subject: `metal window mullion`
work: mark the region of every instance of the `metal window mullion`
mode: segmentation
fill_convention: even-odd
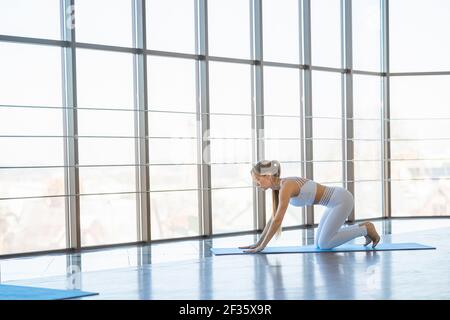
[[[78,153],[77,102],[76,67],[75,28],[72,22],[74,11],[74,0],[63,0],[60,2],[61,32],[62,40],[70,42],[70,46],[66,47],[62,47],[62,74],[63,110],[64,150],[64,170],[65,194],[70,195],[65,198],[66,228],[66,247],[72,249],[81,249],[80,211]]]
[[[391,175],[391,163],[389,160],[391,156],[390,151],[390,79],[389,40],[389,0],[381,0],[381,40],[382,44],[381,61],[382,72],[386,74],[382,78],[382,108],[381,121],[382,135],[381,139],[382,147],[382,163],[381,165],[383,182],[382,187],[382,210],[384,218],[391,218],[391,185],[390,181]]]
[[[342,141],[343,159],[343,173],[344,187],[354,195],[354,164],[352,160],[354,159],[354,139],[353,120],[353,78],[352,71],[353,67],[352,54],[352,9],[351,0],[341,0],[341,36],[342,40],[341,44],[342,60],[342,65],[345,71],[342,75],[342,129],[343,137]],[[352,223],[355,219],[355,209],[354,206],[347,220]]]
[[[301,3],[301,12],[302,28],[301,26],[303,40],[302,53],[302,62],[305,66],[303,73],[302,82],[303,106],[302,111],[303,117],[303,125],[302,130],[303,140],[302,159],[304,159],[304,164],[302,170],[304,176],[308,179],[314,179],[313,172],[313,130],[312,107],[312,82],[311,59],[311,19],[310,0],[303,0]],[[314,210],[313,206],[306,206],[306,225],[314,225]]]
[[[251,19],[250,24],[251,34],[251,52],[252,58],[255,62],[251,67],[252,98],[252,162],[255,163],[265,158],[264,123],[264,109],[263,86],[263,64],[262,66],[263,54],[262,15],[262,0],[250,0],[250,11]],[[253,195],[254,229],[259,230],[264,229],[266,222],[266,196],[264,191],[257,188],[253,188]]]
[[[199,227],[200,235],[207,236],[211,236],[213,232],[212,221],[211,169],[210,136],[210,118],[209,95],[209,71],[208,48],[208,17],[207,0],[196,0],[195,3],[196,8],[195,12],[196,16],[196,49],[199,54],[199,58],[196,62],[196,70],[197,120],[198,150],[197,154],[199,163],[197,172],[199,189],[198,193],[199,205]]]
[[[145,53],[146,45],[146,17],[145,0],[133,0],[132,6],[133,10],[133,47],[141,49],[139,53],[133,54],[134,94],[135,111],[134,114],[134,135],[139,139],[135,139],[135,160],[136,164],[135,171],[136,204],[137,226],[137,237],[138,241],[151,242],[151,220],[150,193],[149,166],[145,165],[149,163],[149,148],[147,136],[148,136],[148,122],[147,118],[148,104],[147,79],[147,57]]]
[[[303,22],[302,12],[302,8],[301,1],[299,1],[298,6],[298,25],[299,47],[298,46],[299,54],[299,89],[300,99],[299,112],[298,121],[299,119],[300,137],[300,172],[301,176],[305,175],[304,171],[305,155],[303,151],[305,149],[304,128],[305,122],[304,124],[305,119],[303,111],[304,109],[304,101],[303,99],[304,95],[303,76],[304,68],[302,64],[304,63],[303,54],[303,27],[302,20]],[[301,211],[301,224],[302,226],[306,224],[306,208],[302,206]]]

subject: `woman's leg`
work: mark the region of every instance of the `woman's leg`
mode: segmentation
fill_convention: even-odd
[[[347,227],[342,227],[353,208],[353,196],[347,190],[343,189],[336,192],[333,196],[335,204],[327,210],[327,217],[321,229],[320,235],[317,240],[319,248],[324,249],[330,249],[340,245],[358,237],[367,235],[367,230],[365,226],[354,225]]]
[[[322,232],[323,225],[324,225],[327,218],[332,208],[328,207],[330,208],[326,208],[321,218],[319,223],[318,228],[315,235],[315,244],[316,248],[319,248],[319,243],[318,241]]]

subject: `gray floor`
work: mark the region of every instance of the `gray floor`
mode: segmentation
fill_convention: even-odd
[[[450,299],[450,218],[436,219],[400,219],[376,221],[377,230],[383,232],[382,242],[414,242],[434,246],[437,250],[335,253],[324,253],[218,256],[211,256],[210,247],[230,247],[254,243],[255,235],[249,235],[164,243],[147,246],[133,246],[102,250],[94,250],[72,255],[58,254],[8,259],[0,259],[0,277],[1,283],[63,289],[80,289],[86,291],[99,292],[99,295],[81,299],[272,299]],[[284,232],[281,238],[271,242],[272,246],[313,244],[315,229],[298,229]],[[353,243],[363,243],[362,237]]]

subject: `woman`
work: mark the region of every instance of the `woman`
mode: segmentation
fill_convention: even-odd
[[[354,202],[352,194],[347,190],[341,187],[331,187],[322,185],[311,180],[299,177],[292,177],[280,178],[280,163],[275,160],[271,161],[263,160],[253,166],[251,172],[252,178],[258,187],[264,190],[272,189],[272,201],[273,205],[272,216],[266,225],[257,243],[249,246],[239,247],[242,249],[249,249],[243,252],[254,253],[263,250],[275,234],[279,235],[281,231],[281,224],[287,208],[289,204],[296,206],[303,206],[316,204],[326,206],[326,210],[321,218],[315,238],[315,244],[318,249],[330,249],[345,243],[357,237],[364,236],[366,240],[364,245],[366,246],[373,241],[372,248],[376,246],[381,239],[372,222],[365,222],[345,227],[342,227],[353,208]]]

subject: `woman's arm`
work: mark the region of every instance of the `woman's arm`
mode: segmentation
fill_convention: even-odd
[[[268,222],[267,222],[265,227],[262,233],[261,234],[259,239],[257,243],[260,244],[261,244],[265,237],[268,231],[269,230],[272,223],[272,218],[271,216]]]
[[[255,248],[247,250],[243,252],[254,253],[263,250],[273,237],[281,225],[283,219],[289,203],[290,196],[288,192],[280,192],[279,201],[279,205],[276,213],[274,218],[270,220],[270,226],[268,222],[267,226],[269,226],[267,233],[263,236],[261,236],[262,241],[258,241],[259,245]]]
[[[261,244],[265,237],[272,223],[272,218],[271,216],[269,220],[266,224],[258,240],[255,244],[247,246],[242,246],[238,248],[242,249],[253,249],[257,247]]]

